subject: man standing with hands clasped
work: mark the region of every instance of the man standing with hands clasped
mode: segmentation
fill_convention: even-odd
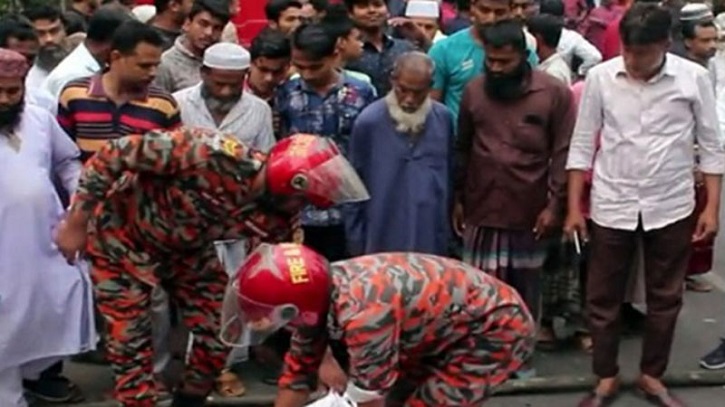
[[[635,4],[624,16],[619,27],[622,43],[622,55],[596,67],[589,71],[568,158],[569,182],[569,210],[564,232],[583,241],[590,238],[590,257],[586,298],[593,344],[593,371],[600,378],[595,390],[580,403],[580,407],[606,406],[611,404],[619,388],[617,357],[619,337],[619,310],[625,296],[628,274],[638,238],[642,239],[644,253],[647,319],[637,388],[655,405],[675,407],[686,405],[670,394],[661,380],[668,363],[677,316],[681,308],[685,277],[692,243],[712,238],[717,233],[721,177],[725,169],[725,154],[720,137],[713,89],[707,70],[696,64],[669,53],[671,16],[666,9],[653,4]],[[695,141],[700,151],[699,170],[703,173],[708,200],[701,215],[695,215],[694,183],[693,174]],[[588,232],[580,207],[585,171],[592,167],[594,161],[591,200],[592,227]],[[594,143],[599,132],[602,146],[597,150]]]

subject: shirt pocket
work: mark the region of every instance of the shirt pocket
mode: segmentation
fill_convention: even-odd
[[[513,135],[512,145],[521,152],[527,154],[540,154],[547,153],[549,148],[548,141],[545,130],[545,123],[542,118],[540,122],[522,121],[515,125],[513,129]]]

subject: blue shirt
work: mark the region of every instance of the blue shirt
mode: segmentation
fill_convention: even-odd
[[[275,105],[279,114],[280,124],[280,135],[284,137],[299,133],[313,134],[330,138],[335,142],[344,154],[346,153],[353,124],[360,112],[375,99],[375,90],[370,84],[343,73],[339,81],[326,95],[322,96],[313,89],[300,77],[290,79],[281,86],[276,96]],[[302,213],[302,225],[321,226],[337,225],[342,223],[342,216],[339,208],[333,208],[329,210],[317,210],[309,208]]]
[[[435,61],[435,68],[433,89],[442,91],[444,104],[448,107],[453,114],[456,121],[458,115],[461,98],[465,87],[471,79],[483,72],[485,53],[481,44],[474,39],[470,29],[466,29],[455,33],[447,38],[434,43],[429,52],[430,57]],[[538,65],[538,58],[534,49],[529,49],[528,61],[533,66]]]
[[[414,46],[406,40],[397,39],[386,35],[383,41],[383,50],[378,50],[370,41],[365,41],[363,47],[363,53],[360,58],[347,64],[346,68],[366,74],[370,77],[379,97],[385,97],[391,88],[390,77],[395,61],[401,54],[415,50]]]

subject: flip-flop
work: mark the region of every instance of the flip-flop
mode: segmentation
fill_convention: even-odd
[[[240,378],[234,373],[228,369],[224,369],[217,379],[216,382],[216,392],[221,396],[225,398],[238,397],[242,397],[246,392],[246,388]]]

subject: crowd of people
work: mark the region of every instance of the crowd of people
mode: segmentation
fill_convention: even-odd
[[[264,381],[280,384],[279,407],[300,407],[319,386],[348,392],[364,407],[388,405],[481,405],[504,380],[536,376],[530,357],[533,335],[539,352],[573,345],[590,354],[598,383],[580,407],[612,406],[619,391],[618,345],[622,332],[644,336],[638,388],[657,406],[685,406],[660,380],[666,371],[684,291],[707,292],[713,289],[701,275],[711,271],[725,161],[725,51],[719,45],[725,31],[725,10],[706,2],[585,0],[266,0],[267,27],[247,44],[241,44],[231,17],[245,10],[236,0],[155,0],[152,5],[126,0],[73,0],[62,10],[54,5],[36,6],[0,17],[0,265],[0,323],[0,406],[23,407],[29,402],[75,403],[85,396],[63,373],[63,358],[73,356],[78,362],[110,364],[116,381],[113,396],[123,407],[147,407],[171,395],[175,407],[200,406],[212,390],[224,397],[244,396],[245,387],[238,374],[239,354],[224,345],[242,346],[244,355],[276,372]],[[170,339],[183,324],[190,339],[181,383],[169,383],[165,374],[175,356]],[[241,253],[252,253],[239,271],[219,261],[219,243],[242,239]],[[705,369],[725,369],[725,341],[699,361]],[[247,321],[228,337],[222,328]],[[264,309],[264,324],[249,319]]]

